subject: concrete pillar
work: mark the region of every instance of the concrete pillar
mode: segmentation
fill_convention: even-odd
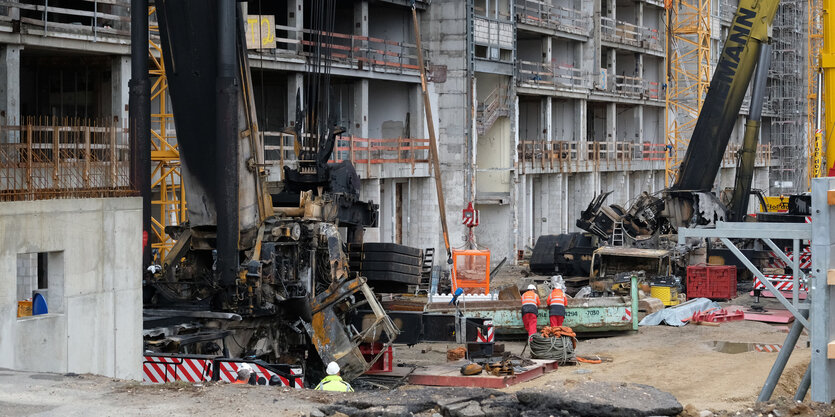
[[[643,18],[644,4],[641,2],[637,2],[636,19],[636,25],[640,27],[643,27],[644,23],[643,22]]]
[[[615,103],[606,103],[606,136],[605,140],[608,142],[613,142],[617,140],[617,107]]]
[[[353,115],[354,117],[353,134],[360,137],[365,138],[369,137],[368,115],[369,103],[369,79],[362,79],[356,81],[354,84],[354,104]]]
[[[0,115],[0,119],[5,120],[7,124],[15,125],[20,123],[20,54],[22,47],[21,45],[8,45],[0,46]],[[15,143],[19,141],[19,136],[18,132],[9,132],[7,139],[10,143]]]
[[[574,127],[575,135],[574,139],[579,142],[584,142],[588,140],[587,135],[587,123],[588,101],[585,99],[574,100],[575,104],[575,108],[574,115],[575,113]]]
[[[593,25],[592,38],[589,42],[585,42],[583,47],[587,47],[591,50],[584,54],[586,57],[590,57],[589,62],[592,66],[590,74],[600,75],[600,70],[603,66],[601,59],[602,44],[601,41],[601,4],[598,0],[593,2]],[[600,80],[595,75],[593,83],[596,88],[605,88],[605,85],[600,85]]]
[[[543,62],[551,64],[552,60],[552,38],[549,36],[544,36],[542,43],[542,52]]]
[[[409,97],[410,101],[410,122],[411,129],[410,133],[413,138],[428,139],[428,131],[425,126],[425,112],[421,86],[417,84],[410,89]]]
[[[541,124],[540,128],[541,132],[541,137],[548,141],[555,140],[553,133],[552,124],[552,99],[550,96],[542,97],[542,103],[541,107],[542,113]]]
[[[633,140],[637,143],[643,142],[645,140],[644,127],[644,105],[638,105],[635,109],[635,121],[636,129],[635,136]]]
[[[302,40],[302,32],[304,20],[304,11],[303,0],[288,0],[287,5],[287,26],[295,28],[295,31],[288,31],[288,38],[300,41]],[[301,42],[295,44],[295,49],[297,53],[302,53],[302,47]]]
[[[382,196],[381,189],[381,182],[379,178],[362,180],[361,181],[360,200],[368,201],[380,204],[380,210],[381,214],[386,209],[383,201],[381,201]],[[364,233],[364,242],[380,242],[381,234],[380,229],[383,225],[384,220],[380,220],[377,224],[381,227],[371,228],[367,228]],[[386,218],[381,216],[381,219]]]
[[[129,95],[128,80],[130,79],[131,65],[130,56],[114,56],[111,62],[111,115],[117,126],[127,126]],[[127,141],[127,135],[119,135],[120,140]]]
[[[354,34],[360,36],[368,36],[369,32],[368,18],[369,12],[369,4],[367,0],[360,1],[362,2],[355,3],[354,8]]]
[[[287,76],[287,118],[290,122],[289,125],[294,127],[296,119],[297,94],[298,92],[300,105],[304,106],[304,94],[303,90],[304,78],[302,73],[292,73]]]

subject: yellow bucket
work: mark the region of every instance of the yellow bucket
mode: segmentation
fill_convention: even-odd
[[[665,306],[669,306],[678,305],[679,303],[677,290],[671,286],[662,286],[652,285],[651,288],[650,294],[652,297],[660,299]]]

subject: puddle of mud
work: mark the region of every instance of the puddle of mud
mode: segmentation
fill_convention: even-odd
[[[717,352],[731,354],[736,354],[750,352],[774,353],[779,352],[781,345],[775,344],[743,343],[739,342],[717,341],[713,341],[708,344]]]

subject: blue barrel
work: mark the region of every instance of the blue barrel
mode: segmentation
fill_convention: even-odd
[[[47,303],[43,295],[39,293],[35,293],[33,300],[32,313],[34,315],[48,314],[48,310]]]

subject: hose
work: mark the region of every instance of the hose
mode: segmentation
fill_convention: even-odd
[[[574,347],[574,342],[573,338],[566,336],[545,338],[537,334],[530,338],[530,346],[532,357],[538,359],[545,359],[556,360],[561,365],[571,362],[572,363],[576,362]]]

